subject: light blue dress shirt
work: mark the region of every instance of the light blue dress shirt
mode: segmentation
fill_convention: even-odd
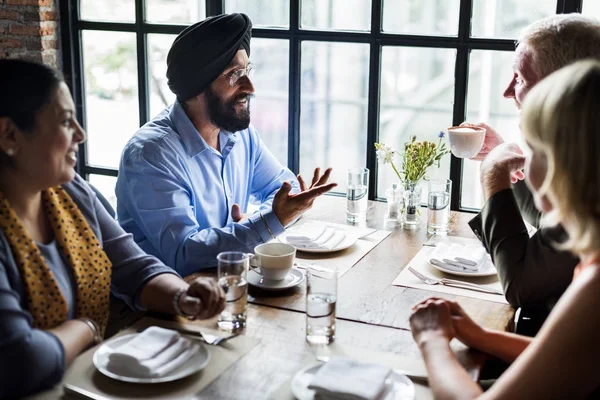
[[[122,227],[133,235],[134,239],[145,252],[156,256],[183,276],[196,272],[201,268],[215,266],[217,253],[229,250],[251,252],[256,245],[268,241],[272,238],[267,228],[275,235],[281,234],[285,229],[271,209],[273,197],[284,181],[290,182],[295,193],[299,186],[294,174],[280,163],[266,147],[252,126],[245,130],[233,133],[221,131],[219,135],[220,152],[208,145],[193,125],[179,102],[175,103],[141,128],[128,143],[123,151],[116,188],[118,220]],[[259,203],[265,222],[257,211],[241,223],[233,223],[230,209],[236,202],[245,213],[250,203]]]

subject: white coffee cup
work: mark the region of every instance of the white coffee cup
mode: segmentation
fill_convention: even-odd
[[[454,127],[447,128],[448,139],[450,144],[450,148],[453,155],[459,158],[471,158],[477,155],[480,151],[483,145],[486,133],[486,129],[484,128],[473,126],[458,126]]]
[[[296,253],[296,248],[292,245],[281,243],[265,243],[255,247],[255,253],[251,260],[250,265],[255,272],[261,275],[266,279],[271,280],[283,280],[289,273],[293,266]]]

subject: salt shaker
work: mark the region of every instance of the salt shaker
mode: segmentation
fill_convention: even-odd
[[[397,224],[401,223],[401,207],[403,199],[402,196],[402,191],[397,184],[393,184],[391,189],[386,190],[387,208],[386,216],[385,217],[386,221]]]

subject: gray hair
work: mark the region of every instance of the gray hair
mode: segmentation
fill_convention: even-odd
[[[542,79],[557,70],[578,60],[589,58],[600,60],[600,20],[575,13],[554,15],[537,21],[524,28],[518,41],[528,46],[532,56],[532,66],[538,78]]]

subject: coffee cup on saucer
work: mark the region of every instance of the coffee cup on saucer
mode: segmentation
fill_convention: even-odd
[[[293,267],[296,253],[296,248],[291,245],[283,243],[265,243],[255,247],[254,251],[255,253],[250,262],[250,268],[255,272],[261,275],[268,280],[273,280],[277,281],[285,279],[288,274]]]
[[[486,129],[484,128],[472,125],[464,125],[460,126],[455,126],[447,129],[448,139],[450,144],[450,148],[453,155],[459,158],[471,158],[477,155],[480,151],[483,145],[486,133]]]

